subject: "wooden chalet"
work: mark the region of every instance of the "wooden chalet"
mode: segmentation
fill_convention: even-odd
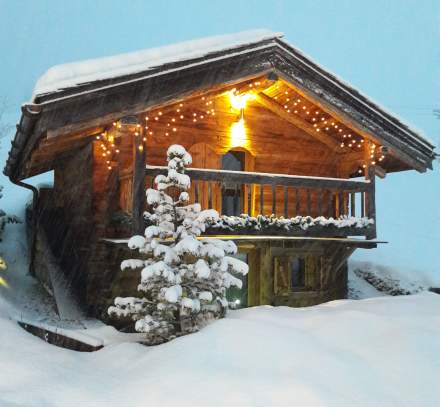
[[[15,183],[33,191],[33,204],[28,214],[32,272],[57,296],[61,280],[89,315],[102,316],[115,295],[126,295],[137,287],[139,272],[120,272],[120,260],[131,256],[125,239],[144,231],[145,188],[153,184],[154,175],[165,171],[166,150],[170,144],[181,144],[193,155],[193,166],[188,172],[192,179],[191,197],[205,208],[212,207],[227,217],[223,225],[213,225],[206,235],[235,240],[250,269],[242,291],[232,294],[246,306],[265,304],[303,306],[345,297],[347,285],[347,260],[356,248],[374,248],[379,243],[376,239],[375,178],[398,171],[431,169],[435,146],[353,88],[322,68],[282,39],[282,35],[262,30],[212,38],[119,56],[58,66],[49,70],[38,82],[32,102],[25,104],[4,172]],[[35,188],[25,182],[28,177],[54,170],[54,187]]]

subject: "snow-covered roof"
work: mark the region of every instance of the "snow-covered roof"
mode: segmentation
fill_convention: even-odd
[[[33,93],[33,99],[38,95],[48,93],[94,81],[107,79],[136,73],[168,63],[203,57],[214,52],[233,49],[238,47],[276,38],[281,38],[283,34],[264,29],[258,29],[232,34],[209,37],[166,46],[147,49],[113,56],[57,65],[51,68],[37,80]]]
[[[100,124],[103,120],[112,121],[119,118],[121,114],[136,114],[141,110],[195,92],[228,83],[238,83],[244,79],[273,73],[303,90],[321,103],[338,112],[349,121],[358,125],[381,144],[393,150],[405,165],[423,172],[432,166],[435,146],[422,135],[351,86],[318,64],[283,39],[283,34],[262,29],[212,37],[108,57],[65,64],[52,67],[38,80],[33,93],[33,100],[22,107],[22,115],[4,173],[20,179],[31,174],[23,165],[38,144],[40,138],[49,128],[53,130],[67,128],[71,131],[80,131],[86,123],[90,128]]]

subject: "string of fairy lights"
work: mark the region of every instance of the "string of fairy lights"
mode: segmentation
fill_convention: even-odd
[[[282,91],[278,87],[279,93],[273,97],[284,109],[287,112],[298,116],[312,126],[315,133],[324,132],[338,138],[339,147],[346,151],[352,151],[361,150],[364,146],[366,140],[353,132],[342,124],[333,119],[333,117],[316,107],[312,106],[308,106],[308,102],[292,91],[286,90]],[[385,154],[384,149],[380,148],[373,142],[367,141],[369,145],[368,152],[369,164],[374,165],[385,160]],[[366,161],[358,168],[357,173],[362,174],[367,166]]]
[[[202,123],[211,120],[216,114],[216,99],[220,96],[228,95],[232,109],[239,111],[242,120],[247,101],[255,98],[254,89],[262,84],[259,80],[248,84],[249,91],[233,89],[227,92],[222,91],[218,93],[191,99],[188,103],[179,102],[173,105],[151,111],[143,116],[143,123],[127,126],[130,131],[137,137],[142,134],[143,139],[138,148],[143,150],[143,145],[149,137],[169,137],[179,132],[180,127],[192,123]],[[291,89],[285,90],[276,85],[276,94],[271,96],[287,113],[295,115],[309,124],[312,131],[326,133],[331,137],[336,138],[340,149],[346,152],[355,151],[367,151],[366,158],[356,171],[359,175],[363,173],[368,164],[375,165],[385,159],[386,149],[381,147],[370,141],[363,138],[336,120],[329,114],[309,102]],[[119,144],[119,138],[115,138],[115,133],[123,127],[122,121],[116,121],[111,126],[115,131],[106,130],[95,137],[99,144],[100,152],[106,163],[108,170],[113,168],[117,156],[120,152]]]
[[[146,134],[150,136],[163,136],[168,137],[175,133],[177,133],[181,124],[186,120],[190,120],[194,123],[205,121],[216,114],[214,103],[215,96],[209,97],[202,96],[199,100],[200,104],[196,107],[193,106],[193,111],[189,111],[186,105],[181,102],[174,106],[163,111],[161,110],[149,114],[144,117]]]

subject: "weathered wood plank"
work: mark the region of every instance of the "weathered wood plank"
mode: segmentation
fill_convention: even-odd
[[[355,181],[346,179],[317,177],[308,177],[278,174],[258,173],[239,171],[215,170],[198,169],[192,168],[185,171],[193,180],[216,181],[220,181],[239,184],[259,184],[285,186],[300,188],[314,188],[343,190],[348,192],[367,191],[370,185],[369,181]],[[146,165],[146,171],[148,175],[166,174],[166,167],[162,166],[154,166]]]

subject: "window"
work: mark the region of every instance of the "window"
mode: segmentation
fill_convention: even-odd
[[[274,293],[277,295],[282,295],[298,289],[304,289],[306,286],[306,262],[304,258],[298,257],[275,257],[274,262]]]
[[[290,258],[289,261],[290,283],[290,288],[292,289],[299,288],[303,288],[305,285],[305,262],[303,258]]]

